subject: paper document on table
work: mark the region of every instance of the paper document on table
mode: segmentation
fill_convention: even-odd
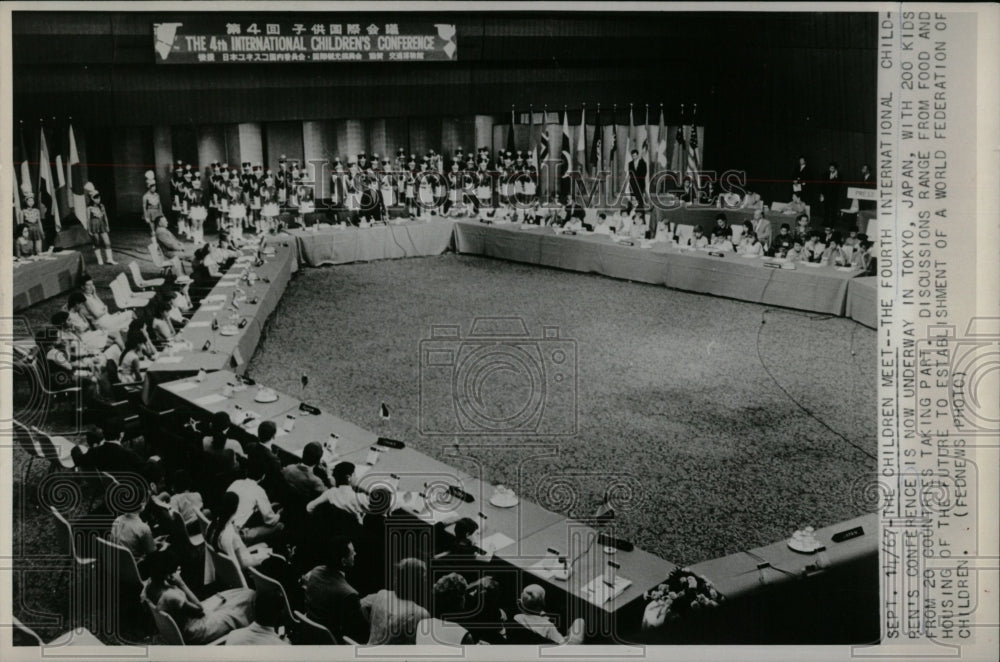
[[[620,595],[634,583],[630,580],[617,575],[614,579],[614,587],[609,585],[610,578],[606,573],[597,577],[588,584],[583,590],[583,595],[587,600],[596,605],[601,606]]]
[[[212,404],[226,400],[226,398],[222,395],[217,393],[213,393],[201,397],[194,400],[195,404],[203,406]]]
[[[220,302],[226,300],[226,295],[220,294],[212,294],[204,297],[203,302]]]
[[[164,388],[176,393],[190,390],[198,386],[197,382],[188,381],[165,384]]]
[[[496,552],[507,547],[515,542],[515,540],[501,532],[496,532],[482,539],[480,546],[482,549],[488,553]]]

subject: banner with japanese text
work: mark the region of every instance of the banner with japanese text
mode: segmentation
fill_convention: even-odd
[[[365,20],[334,18],[320,22],[313,15],[306,20],[247,19],[238,21],[197,17],[179,22],[164,22],[152,24],[156,64],[226,63],[249,62],[405,61],[452,61],[457,59],[457,38],[455,25],[429,22],[394,22],[382,16]]]

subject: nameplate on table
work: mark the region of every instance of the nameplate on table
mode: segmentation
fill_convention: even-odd
[[[632,581],[617,575],[615,577],[613,586],[610,585],[608,574],[602,574],[590,582],[583,590],[583,597],[593,604],[601,606],[619,596],[632,585]]]
[[[484,537],[481,541],[479,546],[488,553],[496,552],[509,546],[515,542],[515,540],[501,532],[496,532],[488,536]]]
[[[211,322],[206,320],[200,321],[190,321],[186,326],[186,328],[202,328],[211,326]]]
[[[218,393],[212,393],[196,399],[193,402],[198,405],[203,406],[225,401],[226,397]]]
[[[155,365],[168,364],[174,364],[182,362],[185,358],[182,356],[160,356],[154,363]]]
[[[166,384],[163,387],[173,392],[177,393],[193,389],[197,387],[199,383],[192,381],[185,381]]]

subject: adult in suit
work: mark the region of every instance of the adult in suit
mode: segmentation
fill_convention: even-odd
[[[307,616],[326,627],[339,639],[346,635],[357,641],[368,641],[368,627],[360,609],[360,594],[347,580],[346,573],[354,567],[356,552],[353,544],[347,537],[337,536],[324,545],[329,551],[327,562],[314,568],[303,576],[304,602]]]
[[[631,152],[631,160],[628,165],[628,175],[630,195],[635,198],[637,207],[645,207],[644,195],[645,183],[647,172],[647,165],[644,159],[639,156],[638,150],[633,149]]]
[[[861,176],[858,185],[859,188],[872,189],[876,188],[872,173],[868,164],[863,164],[861,170]],[[872,200],[858,200],[858,207],[859,211],[872,210],[876,209],[876,201]]]
[[[116,419],[109,419],[105,424],[104,430],[95,427],[88,430],[85,436],[85,443],[71,448],[71,456],[76,466],[82,470],[103,471],[114,475],[141,474],[146,464],[145,460],[134,451],[121,445],[122,427]]]
[[[814,200],[813,192],[816,187],[812,180],[812,175],[807,163],[805,156],[799,156],[797,164],[791,177],[792,185],[792,193],[797,193],[804,203],[808,205],[812,204]]]
[[[772,227],[770,221],[763,216],[763,211],[757,208],[754,212],[754,216],[752,221],[753,229],[761,243],[765,246],[770,246],[772,235]]]
[[[820,196],[820,202],[822,202],[824,210],[824,220],[827,226],[835,226],[839,221],[839,213],[843,191],[842,184],[839,175],[837,164],[832,162],[828,165],[828,170],[823,180]]]

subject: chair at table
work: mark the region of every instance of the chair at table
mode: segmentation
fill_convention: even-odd
[[[193,282],[191,278],[183,274],[179,257],[168,260],[164,257],[157,243],[153,240],[147,247],[151,260],[156,268],[160,269],[161,275],[165,276],[173,273],[176,277],[176,282],[181,285]]]
[[[675,233],[678,239],[679,245],[683,246],[687,245],[687,241],[693,236],[693,232],[694,226],[685,224],[677,224]]]
[[[54,648],[68,646],[104,646],[106,645],[87,629],[82,627],[67,631],[49,642],[45,642],[34,630],[20,621],[16,616],[12,616],[12,623],[15,628],[26,635],[34,642],[28,645],[46,646]]]
[[[140,599],[151,615],[155,623],[160,636],[166,645],[177,646],[183,646],[187,645],[179,628],[175,620],[167,613],[159,609],[143,595]],[[227,634],[204,645],[219,645],[224,644],[229,634]]]
[[[139,596],[146,582],[131,551],[123,546],[99,536],[97,539],[97,565],[103,590],[102,595],[103,599],[97,601],[109,612],[102,615],[104,619],[114,625],[126,622],[134,622],[140,606],[139,601],[126,602],[129,596]]]
[[[50,403],[68,401],[73,405],[75,423],[82,424],[83,414],[83,390],[74,376],[65,371],[51,366],[37,344],[25,352],[16,352],[13,375],[13,384],[28,383],[32,397],[30,403],[32,410],[23,413],[33,414],[51,407]],[[15,402],[15,413],[20,413],[18,406]],[[50,330],[42,330],[38,334],[46,334]]]
[[[283,618],[286,626],[293,626],[299,622],[292,608],[286,592],[281,583],[275,579],[264,574],[256,568],[248,568],[247,572],[250,576],[257,594],[268,594],[274,596],[283,606]]]
[[[336,645],[338,642],[330,630],[324,626],[310,619],[304,613],[296,611],[294,615],[298,622],[291,634],[291,640],[297,645]]]
[[[206,547],[203,533],[190,533],[180,513],[170,510],[169,515],[169,521],[166,526],[171,546],[180,558],[182,575],[188,583],[194,586],[201,586],[204,581],[204,570]]]
[[[129,263],[128,268],[136,289],[141,290],[145,290],[155,288],[164,284],[165,278],[157,278],[147,279],[142,276],[140,268],[137,262],[133,260]]]
[[[120,310],[127,310],[146,306],[153,297],[155,293],[149,292],[132,293],[124,273],[121,273],[111,281],[110,286],[115,303]]]
[[[32,432],[42,454],[50,463],[50,471],[63,470],[71,470],[75,468],[75,463],[71,455],[71,451],[75,444],[64,437],[48,434],[33,425]]]
[[[97,559],[86,557],[81,557],[78,552],[74,531],[72,526],[59,511],[55,506],[50,506],[50,510],[56,520],[57,536],[63,548],[73,560],[77,569],[92,569]]]
[[[215,580],[220,586],[220,590],[238,588],[249,588],[238,559],[221,552],[206,542],[206,549],[215,569]]]
[[[12,421],[15,444],[27,453],[29,457],[28,464],[25,470],[25,475],[29,475],[34,459],[38,459],[47,460],[48,459],[40,449],[31,432],[27,426],[14,419]]]

